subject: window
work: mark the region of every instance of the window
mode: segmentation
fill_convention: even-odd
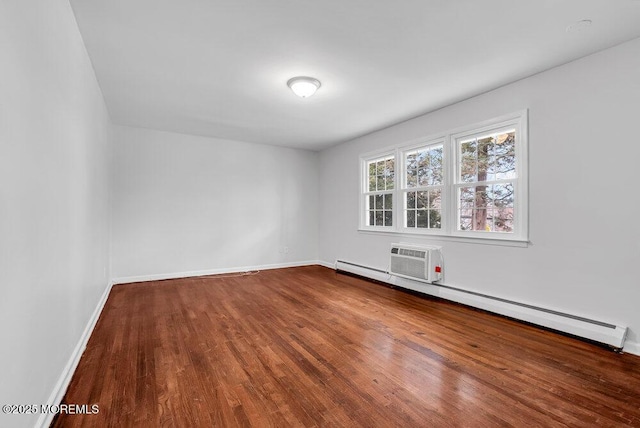
[[[403,199],[404,205],[404,228],[437,229],[441,229],[442,221],[442,207],[443,173],[443,144],[439,143],[408,151],[403,153],[404,165]]]
[[[451,132],[434,138],[425,138],[409,144],[390,148],[381,153],[361,157],[362,172],[361,229],[400,233],[523,241],[527,240],[527,112],[523,111]]]
[[[390,155],[366,161],[367,186],[365,194],[366,209],[366,226],[374,226],[389,227],[393,226],[393,191],[395,187],[395,156]]]
[[[515,195],[514,191],[517,178],[515,149],[516,133],[515,129],[506,129],[483,135],[463,138],[456,141],[456,148],[458,156],[456,187],[457,193],[457,212],[458,216],[457,229],[463,231],[481,231],[511,233],[514,229],[514,203]]]

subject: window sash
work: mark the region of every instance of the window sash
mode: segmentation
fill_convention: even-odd
[[[360,228],[366,230],[376,230],[417,235],[429,235],[522,241],[526,241],[528,232],[527,151],[527,111],[525,110],[454,131],[445,133],[438,137],[421,139],[405,145],[401,145],[361,158],[362,178],[360,212]],[[462,144],[492,136],[501,136],[510,132],[515,133],[515,141],[509,151],[508,137],[489,149],[492,158],[485,162],[491,163],[487,175],[466,176],[465,182],[461,173],[463,166]],[[461,189],[484,187],[491,199],[486,207],[482,205],[473,208],[487,210],[486,222],[491,226],[483,230],[464,230],[460,227],[463,205],[460,199]],[[407,166],[409,156],[434,150],[441,148],[441,170],[437,171],[441,178],[433,180],[433,171],[422,172],[423,181],[409,179],[408,172],[417,170]],[[369,172],[370,164],[385,159],[392,159],[394,163],[392,187],[381,190],[369,191],[370,176]],[[369,219],[371,209],[369,196],[387,193],[392,202],[391,213],[391,225],[370,224]],[[420,192],[423,198],[431,192],[439,192],[439,205],[414,207],[408,199],[408,194]],[[440,219],[431,218],[435,210]],[[417,224],[420,213],[420,228]],[[475,162],[480,162],[476,154]],[[497,146],[506,142],[506,146]],[[383,211],[388,210],[385,204]]]
[[[403,189],[416,188],[425,188],[443,185],[445,181],[444,176],[445,165],[446,159],[444,155],[444,140],[437,140],[424,143],[420,146],[402,151],[402,161],[401,170],[403,179],[401,185]],[[427,153],[423,159],[424,163],[421,163],[419,159],[415,160],[415,167],[411,169],[407,167],[410,155],[418,157],[420,153]],[[409,170],[416,172],[415,184],[410,183],[409,176]],[[440,152],[439,169],[437,162],[437,154],[438,148]],[[422,178],[419,171],[428,171],[423,173]],[[437,163],[432,166],[432,162]]]
[[[443,204],[445,183],[445,167],[446,163],[445,148],[445,141],[441,139],[433,139],[400,151],[402,162],[401,168],[402,178],[401,186],[402,208],[402,215],[399,219],[401,229],[406,232],[413,233],[428,233],[433,230],[442,233],[445,208]],[[432,196],[435,191],[439,193],[439,202],[437,206],[432,206]],[[410,180],[410,171],[415,171],[415,180]],[[411,202],[410,194],[415,194],[415,202]],[[426,199],[425,203],[420,203],[421,197]],[[407,167],[410,163],[414,163],[413,168]],[[438,151],[440,151],[439,162],[438,159]]]
[[[471,232],[487,234],[511,234],[516,232],[515,225],[518,197],[517,190],[518,186],[517,180],[504,180],[501,181],[454,184],[456,205],[455,209],[456,221],[454,225],[456,232]],[[477,191],[471,191],[473,198],[470,194],[463,203],[462,193],[467,189],[477,189],[481,188],[480,192],[488,195],[483,204],[477,205]],[[509,203],[509,186],[512,198]],[[467,226],[462,228],[463,223]],[[477,220],[475,225],[473,220]]]
[[[395,208],[395,193],[397,177],[397,157],[395,152],[388,152],[362,159],[363,177],[363,190],[361,200],[361,227],[374,230],[393,230],[397,216]],[[388,207],[390,201],[391,207]]]
[[[396,176],[395,169],[395,155],[388,155],[382,157],[368,160],[366,172],[368,177],[367,184],[367,192],[386,191],[393,190],[395,187]]]
[[[385,191],[378,191],[376,192],[369,192],[365,194],[365,199],[364,203],[365,207],[365,224],[370,227],[393,227],[393,223],[395,219],[393,204],[394,194],[393,192]]]
[[[478,238],[517,240],[526,240],[528,235],[527,226],[527,216],[528,197],[526,185],[527,173],[527,125],[526,110],[505,120],[488,121],[485,126],[470,127],[463,132],[450,135],[450,145],[453,164],[447,164],[451,167],[452,183],[449,194],[450,198],[449,210],[450,227],[449,232],[451,236],[462,236]],[[487,170],[487,175],[483,180],[477,173],[475,179],[463,179],[463,162],[462,145],[471,141],[478,141],[491,137],[501,136],[510,133],[515,133],[515,139],[511,156],[515,158],[508,161],[512,162],[512,170],[500,171],[498,167],[491,175]],[[509,210],[497,210],[491,205],[487,207],[485,230],[465,230],[461,217],[469,212],[467,207],[463,207],[460,198],[460,189],[467,188],[506,186],[511,185],[513,192],[513,202]],[[483,225],[481,220],[476,226]],[[505,156],[510,153],[500,153]],[[492,159],[487,163],[491,164]]]
[[[403,203],[403,215],[402,220],[403,224],[403,228],[412,231],[416,229],[420,231],[434,230],[441,231],[442,229],[444,210],[443,198],[445,186],[441,185],[439,186],[434,186],[415,188],[403,189],[402,193]]]
[[[514,179],[518,177],[518,148],[520,137],[519,132],[512,126],[491,129],[490,132],[484,131],[471,134],[454,140],[456,153],[455,168],[456,173],[454,183],[464,183],[494,181],[502,181]],[[487,152],[492,145],[494,150],[503,149],[498,153],[486,153],[486,165],[483,172],[487,177],[480,179],[481,172],[480,165],[482,163],[477,152],[477,146],[478,142],[489,138],[505,136],[505,135],[514,134],[514,141],[509,145],[509,137],[500,142],[498,137],[494,144],[486,143]],[[475,165],[474,169],[476,180],[463,180],[463,166],[465,163],[465,159],[467,164],[471,163]],[[463,155],[463,145],[472,145],[476,143],[476,156]],[[512,166],[512,169],[507,169],[503,171],[499,171],[499,163],[506,164],[506,167]],[[513,147],[512,151],[508,149],[511,145]],[[496,169],[490,173],[492,167]]]

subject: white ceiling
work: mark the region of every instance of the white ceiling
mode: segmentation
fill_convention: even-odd
[[[119,124],[244,141],[317,150],[380,129],[603,49],[640,36],[640,1],[632,0],[269,0],[70,0],[113,121]],[[299,99],[286,86],[287,80],[300,74],[318,78],[323,84],[313,98]],[[567,27],[588,18],[593,25],[581,31],[567,33]]]

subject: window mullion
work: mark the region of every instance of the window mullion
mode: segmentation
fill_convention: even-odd
[[[403,161],[400,156],[401,154],[397,147],[394,151],[395,166],[394,171],[394,186],[392,199],[393,201],[393,207],[392,214],[394,218],[393,223],[393,229],[397,231],[401,230],[399,224],[402,218],[402,213],[399,199],[401,198],[398,196],[401,192],[402,183],[401,181],[403,174],[404,169],[403,165]]]
[[[444,210],[446,210],[444,230],[447,235],[451,235],[456,221],[456,204],[454,190],[455,177],[457,173],[457,156],[453,147],[453,142],[449,135],[447,135],[444,145],[444,163],[443,168],[445,168],[444,174],[445,186],[445,201],[443,201]]]
[[[420,139],[402,146],[397,146],[361,157],[362,174],[361,225],[372,230],[405,232],[426,235],[466,236],[476,238],[515,240],[527,238],[528,205],[527,114],[525,110],[457,130],[447,132],[431,139]],[[386,185],[391,165],[390,158],[394,167],[393,190]],[[369,225],[371,212],[375,217],[378,210],[383,210],[383,222],[379,224],[379,214]],[[391,194],[380,205],[380,198],[375,195]],[[369,178],[374,182],[374,191],[369,191]],[[459,230],[461,213],[465,216],[462,224],[463,230]],[[408,192],[422,192],[411,196],[407,205]],[[377,169],[369,170],[369,164],[375,164]],[[390,211],[388,206],[390,201],[395,205]],[[373,206],[367,207],[373,195]],[[433,216],[439,210],[439,220]],[[414,214],[407,218],[408,209]],[[394,218],[386,219],[385,212]],[[386,165],[383,173],[380,169],[381,165]],[[467,188],[461,197],[462,188]],[[393,220],[387,228],[388,220]]]

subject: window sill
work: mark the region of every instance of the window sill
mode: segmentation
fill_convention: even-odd
[[[429,233],[409,233],[392,230],[384,230],[358,229],[358,233],[388,236],[399,236],[409,238],[451,242],[467,243],[474,244],[488,245],[525,248],[529,246],[530,242],[527,240],[501,239],[495,238],[473,237],[467,237]]]

